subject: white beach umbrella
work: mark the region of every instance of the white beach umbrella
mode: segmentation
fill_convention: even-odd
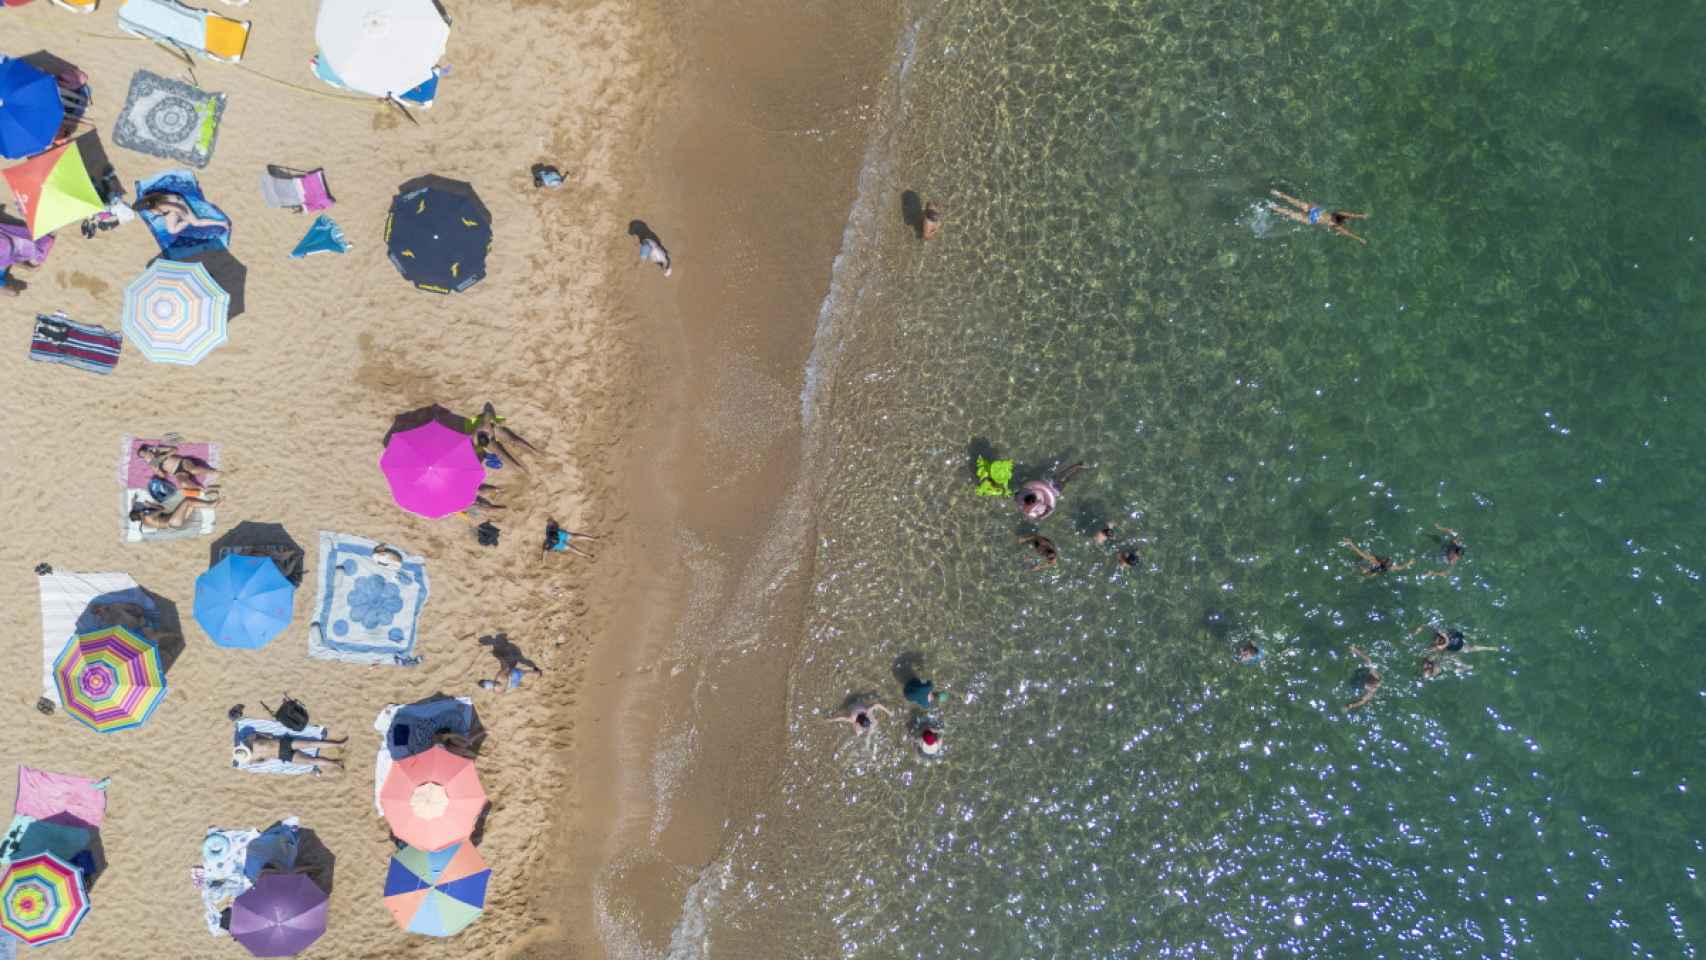
[[[316,41],[326,64],[348,88],[384,97],[397,96],[428,80],[446,48],[450,27],[434,0],[322,0],[316,26]]]

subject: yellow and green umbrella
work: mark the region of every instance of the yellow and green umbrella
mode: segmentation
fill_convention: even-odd
[[[79,145],[74,141],[2,171],[15,198],[18,213],[25,221],[34,240],[66,225],[84,219],[105,208],[87,171]]]
[[[96,731],[106,733],[140,726],[156,709],[166,693],[166,681],[157,645],[128,628],[115,625],[75,636],[54,661],[53,669],[54,682],[66,711]]]

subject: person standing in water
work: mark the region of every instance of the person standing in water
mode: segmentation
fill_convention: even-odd
[[[1378,669],[1366,653],[1353,643],[1351,650],[1362,662],[1366,668],[1362,685],[1364,693],[1360,698],[1346,705],[1344,709],[1348,712],[1354,711],[1366,705],[1373,699],[1381,684],[1381,676]]]
[[[853,726],[856,735],[862,735],[873,728],[878,720],[876,714],[879,710],[885,716],[892,714],[887,707],[874,701],[867,703],[861,700],[856,700],[849,704],[844,715],[824,718],[825,722],[846,722]]]
[[[1459,536],[1458,532],[1450,528],[1446,528],[1436,522],[1434,528],[1447,536],[1441,549],[1441,558],[1445,565],[1445,569],[1425,572],[1422,577],[1444,577],[1449,575],[1451,570],[1463,556],[1466,550],[1466,545]]]
[[[943,739],[939,731],[929,723],[921,725],[916,736],[915,741],[917,748],[921,754],[927,757],[935,757],[939,755],[943,747]]]
[[[1016,496],[1016,503],[1025,519],[1035,522],[1041,521],[1052,514],[1067,482],[1087,468],[1083,463],[1074,463],[1045,480],[1033,480],[1022,485]]]
[[[1236,662],[1242,665],[1253,665],[1260,662],[1263,654],[1259,647],[1253,641],[1245,641],[1235,654]]]
[[[921,239],[927,241],[933,239],[941,229],[942,223],[942,214],[930,203],[926,203],[922,216],[919,222],[919,234]]]
[[[933,681],[911,676],[905,682],[903,689],[904,698],[922,708],[928,710],[946,700],[948,696],[948,692],[936,690]]]
[[[1273,212],[1292,220],[1306,225],[1323,226],[1338,234],[1348,237],[1366,245],[1367,241],[1349,230],[1345,224],[1353,220],[1366,219],[1368,214],[1334,210],[1330,212],[1321,207],[1283,193],[1277,190],[1269,190],[1272,195],[1285,202],[1285,206],[1271,202],[1266,205]]]
[[[1414,559],[1397,565],[1388,557],[1376,555],[1362,548],[1349,538],[1342,539],[1342,545],[1352,550],[1363,562],[1363,576],[1370,577],[1391,573],[1400,572],[1414,565]]]

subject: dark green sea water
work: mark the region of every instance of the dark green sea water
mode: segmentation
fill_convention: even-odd
[[[794,667],[793,736],[778,796],[719,872],[709,943],[712,957],[1694,957],[1706,937],[1705,654],[1703,621],[1706,310],[1706,7],[1683,2],[1293,0],[949,0],[920,6],[827,314],[812,410],[818,517],[816,591]],[[1041,530],[1062,548],[1058,568],[1028,574],[1013,506],[970,494],[968,447],[981,437],[1036,476],[1058,461],[1091,463]],[[909,652],[949,690],[946,757],[923,763],[902,740],[903,717],[857,745],[822,717],[852,691],[872,690],[901,705],[890,665]],[[1269,187],[1369,215],[1366,246],[1261,214]],[[1498,650],[1467,656],[1468,671],[1424,683],[1412,628],[1435,618]],[[919,245],[898,221],[903,189],[934,199],[949,215],[942,238]],[[1084,534],[1106,518],[1143,551],[1143,570],[1121,573]],[[1349,535],[1416,569],[1365,581],[1338,540]],[[1347,715],[1359,672],[1351,644],[1368,649],[1386,680],[1372,706]],[[1435,521],[1462,531],[1470,550],[1449,578],[1416,576],[1439,565]],[[1231,654],[1247,638],[1267,651],[1259,667],[1236,667]]]

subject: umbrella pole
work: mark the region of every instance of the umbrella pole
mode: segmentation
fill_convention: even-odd
[[[397,109],[413,124],[418,127],[420,123],[405,106],[394,97],[388,97],[384,100]]]

